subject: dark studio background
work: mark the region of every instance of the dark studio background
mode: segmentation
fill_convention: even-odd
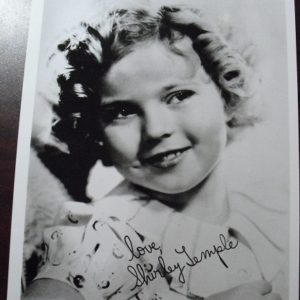
[[[6,299],[7,278],[10,234],[13,191],[15,164],[18,129],[18,125],[20,109],[25,58],[31,1],[29,0],[0,0],[0,300]],[[300,70],[300,1],[295,0],[297,38],[298,74]],[[298,78],[298,91],[300,88],[300,75]]]

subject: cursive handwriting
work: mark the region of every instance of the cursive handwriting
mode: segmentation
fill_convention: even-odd
[[[127,234],[124,238],[124,240],[125,244],[131,253],[131,258],[128,260],[132,262],[133,258],[137,258],[137,259],[146,254],[150,254],[154,251],[158,251],[159,250],[162,254],[160,246],[158,246],[153,242],[143,247],[136,247],[136,253],[135,251],[131,240],[129,236]]]
[[[128,271],[135,279],[135,286],[131,289],[133,290],[137,287],[141,287],[145,284],[146,285],[155,280],[158,276],[162,278],[166,277],[176,271],[179,270],[178,279],[180,283],[185,283],[184,269],[188,266],[190,267],[194,267],[203,261],[216,254],[224,267],[228,268],[228,266],[221,256],[221,252],[232,250],[237,247],[239,242],[226,239],[224,235],[220,233],[219,237],[220,245],[212,245],[212,248],[201,251],[200,256],[191,256],[183,244],[180,249],[173,249],[179,255],[185,255],[187,259],[186,264],[181,264],[177,262],[173,265],[166,265],[165,261],[162,255],[162,249],[153,242],[143,247],[134,247],[132,242],[129,236],[125,236],[124,241],[131,254],[130,262],[135,258],[139,258],[147,254],[151,254],[155,251],[160,251],[160,255],[158,256],[156,268],[151,264],[145,265],[138,263],[134,266],[130,265],[126,267]]]
[[[127,267],[127,270],[134,276],[136,280],[135,285],[131,290],[133,290],[137,287],[142,287],[145,283],[147,286],[150,282],[154,280],[159,276],[163,278],[167,276],[177,270],[179,270],[179,274],[178,279],[179,277],[180,282],[185,283],[185,280],[183,272],[185,266],[181,266],[178,262],[175,265],[171,266],[166,266],[163,256],[159,256],[158,259],[158,265],[156,269],[154,269],[152,264],[148,264],[149,268],[149,269],[145,268],[148,266],[144,265],[144,267],[140,264],[136,264],[135,268],[131,265]]]
[[[181,246],[181,250],[174,249],[177,254],[185,254],[189,261],[185,264],[192,267],[193,267],[204,260],[211,257],[213,255],[217,254],[218,257],[223,265],[227,268],[228,268],[228,266],[221,256],[220,253],[221,253],[226,250],[230,250],[234,249],[238,246],[238,242],[237,239],[235,245],[231,240],[227,241],[224,235],[220,233],[219,237],[221,244],[222,245],[215,246],[217,245],[213,245],[212,250],[207,249],[201,252],[199,257],[196,256],[192,257],[187,253],[185,246]]]

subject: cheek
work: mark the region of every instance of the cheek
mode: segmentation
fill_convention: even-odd
[[[116,166],[119,164],[127,163],[131,161],[136,159],[139,150],[140,138],[140,133],[137,124],[125,124],[127,125],[115,126],[108,126],[104,131],[104,140],[106,147],[113,162]]]
[[[225,112],[224,114],[222,103],[218,103],[210,102],[211,98],[206,104],[200,101],[189,110],[189,113],[186,112],[184,115],[184,126],[188,135],[196,142],[203,144],[207,143],[208,144],[219,142],[223,144],[227,134]]]

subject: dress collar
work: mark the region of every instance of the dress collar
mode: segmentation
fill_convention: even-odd
[[[99,202],[101,214],[115,215],[124,221],[149,242],[154,241],[162,246],[165,263],[171,266],[176,264],[185,265],[185,283],[180,282],[177,272],[171,274],[172,279],[169,287],[178,293],[188,296],[197,296],[206,297],[247,282],[263,278],[270,281],[277,273],[281,267],[281,261],[283,261],[283,254],[282,245],[276,241],[268,223],[271,217],[273,233],[275,222],[278,217],[270,210],[264,210],[253,202],[237,195],[230,195],[230,215],[224,225],[209,224],[184,215],[154,199],[150,199],[147,195],[131,190],[130,186],[124,184],[115,191],[119,191]],[[229,268],[225,268],[216,254],[202,261],[198,266],[187,266],[188,258],[186,254],[180,255],[173,250],[181,250],[183,245],[191,257],[199,257],[207,250],[212,250],[214,245],[220,245],[220,238],[221,234],[227,240],[231,239],[239,243],[237,249],[220,253]]]

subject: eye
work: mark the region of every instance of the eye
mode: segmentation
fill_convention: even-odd
[[[189,98],[195,94],[195,92],[190,90],[180,90],[175,92],[174,92],[167,96],[167,103],[170,104],[175,104],[180,103]]]
[[[131,118],[138,114],[138,110],[137,109],[134,105],[128,104],[121,104],[117,103],[119,104],[114,104],[105,106],[101,108],[101,112],[100,113],[102,121],[106,123],[110,123],[114,121],[122,120],[126,120]]]

